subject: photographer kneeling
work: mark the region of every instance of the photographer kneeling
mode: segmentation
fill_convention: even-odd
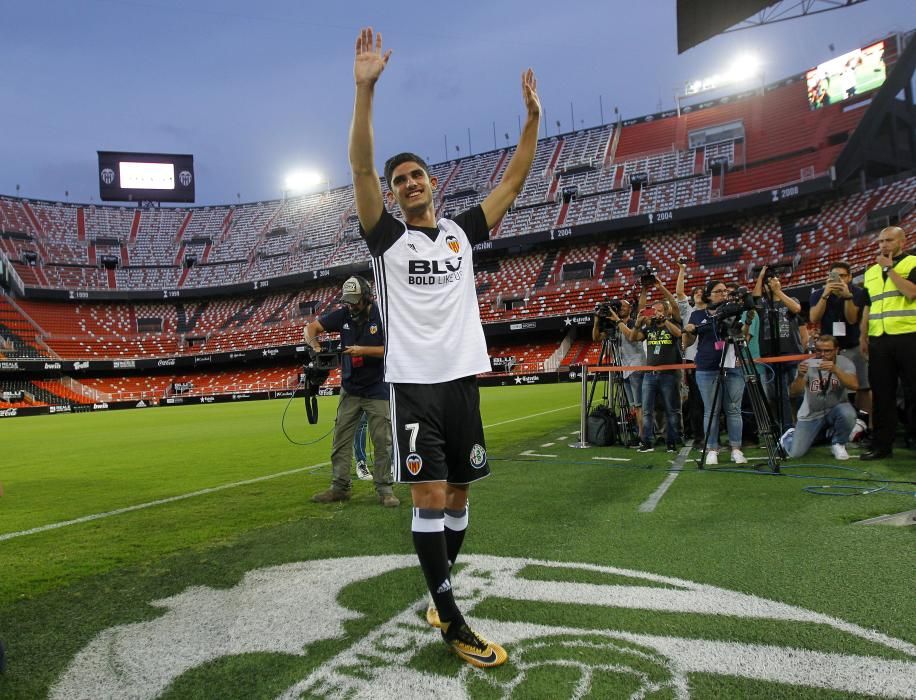
[[[342,357],[341,387],[331,457],[333,478],[330,488],[314,495],[312,501],[322,503],[348,500],[351,495],[351,452],[355,433],[363,411],[367,414],[370,434],[374,445],[373,478],[379,502],[386,507],[397,507],[399,502],[392,492],[391,433],[388,385],[383,375],[384,332],[378,307],[372,303],[370,285],[364,278],[354,276],[346,280],[342,288],[342,308],[331,312],[308,324],[304,332],[304,340],[316,351],[321,351],[316,335],[328,331],[339,331]]]
[[[792,396],[804,393],[804,398],[795,428],[788,429],[781,439],[782,445],[790,458],[802,457],[826,429],[831,437],[831,452],[837,460],[849,460],[845,445],[856,422],[856,409],[847,401],[847,392],[855,392],[858,388],[855,364],[850,359],[838,355],[838,340],[832,335],[821,335],[815,345],[817,358],[801,362],[798,368],[798,374],[790,386]]]

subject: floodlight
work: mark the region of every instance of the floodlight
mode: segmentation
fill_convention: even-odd
[[[293,171],[288,174],[285,179],[285,190],[289,192],[299,192],[312,189],[328,181],[326,177],[314,171]]]
[[[760,61],[756,56],[749,54],[739,54],[732,63],[727,74],[730,82],[738,82],[752,78],[760,74]]]

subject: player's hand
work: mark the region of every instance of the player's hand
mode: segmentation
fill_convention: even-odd
[[[371,26],[361,30],[360,36],[356,39],[354,69],[354,76],[356,84],[363,84],[374,85],[385,68],[392,52],[390,51],[382,52],[382,33],[374,34]]]
[[[522,75],[522,90],[524,103],[529,117],[540,118],[541,106],[537,90],[537,81],[532,69],[528,68]]]
[[[342,354],[352,356],[360,356],[364,354],[364,350],[362,346],[353,345],[348,347],[342,351]]]

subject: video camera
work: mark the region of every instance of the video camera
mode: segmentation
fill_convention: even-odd
[[[724,301],[716,305],[709,306],[708,311],[713,318],[719,323],[735,322],[743,313],[755,309],[755,303],[753,295],[747,287],[742,286],[730,292]]]
[[[648,287],[654,285],[657,280],[657,269],[649,264],[641,264],[636,267],[635,270],[643,287]]]
[[[613,298],[613,299],[597,303],[593,313],[601,318],[605,318],[609,317],[612,311],[619,316],[622,306],[622,300],[616,297]]]
[[[307,360],[303,367],[303,380],[306,396],[306,410],[309,423],[316,424],[318,419],[317,396],[320,388],[327,379],[331,371],[340,365],[339,353],[333,352],[318,352],[306,345]]]

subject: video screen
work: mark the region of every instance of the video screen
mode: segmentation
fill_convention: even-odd
[[[193,155],[179,154],[117,152],[99,151],[98,173],[101,199],[105,201],[139,201],[194,203],[195,199],[195,184]]]
[[[859,49],[855,50],[826,62],[807,72],[806,77],[808,98],[811,109],[817,109],[843,101],[877,88],[883,84],[886,78],[886,67],[884,61],[884,41]]]

